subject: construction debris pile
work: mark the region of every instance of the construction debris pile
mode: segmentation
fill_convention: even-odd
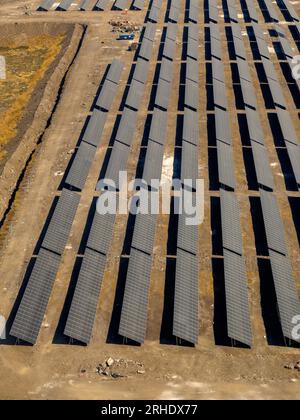
[[[112,32],[123,33],[129,33],[140,32],[140,26],[134,23],[127,20],[112,20],[108,22],[112,27]]]
[[[106,376],[111,377],[115,379],[119,378],[128,377],[138,374],[142,374],[146,373],[143,363],[131,360],[121,359],[114,359],[110,357],[103,363],[99,364],[96,368],[96,373],[101,376]]]

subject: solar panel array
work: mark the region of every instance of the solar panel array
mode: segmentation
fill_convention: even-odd
[[[256,71],[271,129],[276,130],[283,143],[275,148],[285,150],[298,190],[300,185],[300,157],[298,136],[288,105],[289,92],[278,76],[276,67],[280,67],[297,109],[297,95],[299,91],[299,81],[291,81],[289,75],[293,69],[292,59],[296,53],[289,40],[279,10],[285,20],[294,24],[288,27],[299,49],[300,33],[299,18],[289,0],[240,1],[246,26],[246,33],[241,28],[235,0],[223,0],[223,15],[216,0],[204,2],[208,118],[214,125],[209,133],[215,143],[208,148],[216,152],[217,194],[220,205],[220,217],[222,237],[222,259],[225,288],[227,335],[234,342],[252,346],[253,342],[251,314],[249,302],[248,268],[244,253],[243,229],[239,203],[243,198],[236,173],[233,145],[232,114],[236,111],[229,107],[228,90],[233,88],[239,122],[244,124],[245,132],[240,128],[243,152],[247,151],[253,162],[257,184],[257,193],[261,206],[269,260],[274,283],[279,319],[285,339],[297,341],[292,335],[294,315],[300,315],[300,304],[293,264],[286,241],[287,237],[276,195],[276,188],[266,140],[260,104],[258,100],[244,42],[249,41]],[[154,97],[148,111],[151,123],[141,147],[144,152],[142,178],[154,189],[150,182],[161,178],[166,140],[168,136],[168,120],[176,71],[178,46],[178,24],[182,19],[180,0],[168,2],[165,16],[160,15],[165,2],[153,0],[150,4],[135,61],[132,66],[129,86],[125,90],[121,108],[115,122],[112,141],[108,147],[106,159],[101,170],[101,179],[103,186],[110,179],[119,191],[119,173],[126,170],[137,127],[139,114],[152,60],[157,24],[164,19],[159,57],[152,92]],[[120,60],[114,60],[107,73],[97,101],[65,178],[62,191],[48,217],[33,268],[27,274],[29,279],[9,334],[34,345],[38,337],[59,267],[71,230],[80,199],[79,191],[83,189],[101,139],[108,113],[111,109],[124,67]],[[199,82],[200,5],[198,0],[189,0],[184,18],[182,68],[178,117],[182,118],[182,134],[180,140],[180,178],[182,191],[190,193],[195,206],[199,165],[200,121],[202,121]],[[87,219],[84,251],[64,331],[66,336],[86,344],[91,341],[101,288],[114,231],[116,219],[114,214],[99,214],[95,199],[91,206],[92,221]],[[138,214],[135,218],[118,333],[125,338],[142,344],[146,337],[149,296],[157,221],[156,214]],[[189,225],[190,215],[186,212],[184,195],[183,212],[178,218],[176,248],[172,335],[178,339],[197,345],[199,333],[199,241],[198,226]],[[142,10],[149,4],[143,0],[98,0],[93,10],[123,9]],[[224,19],[233,85],[228,84],[228,76],[224,62],[224,34],[219,25]],[[266,40],[268,34],[259,22],[257,5],[261,11],[274,46],[273,53]],[[65,11],[75,7],[71,0],[62,0],[56,9]],[[54,0],[45,0],[38,10],[53,10]],[[84,0],[79,5],[80,10],[91,10],[91,1]],[[278,121],[278,129],[273,127],[271,117]],[[274,66],[274,51],[278,57],[279,65]],[[284,164],[280,161],[284,178],[288,177],[284,170]],[[294,95],[290,85],[297,89]]]
[[[112,238],[115,219],[115,214],[102,214],[98,213],[95,203],[94,214],[81,267],[78,277],[75,290],[64,331],[65,335],[82,342],[88,344],[91,340],[93,328],[99,297],[103,275],[110,244]],[[147,78],[148,66],[145,67],[143,63],[147,63],[144,59],[138,58],[133,77],[125,103],[125,105],[118,128],[104,178],[114,182],[118,189],[119,185],[119,174],[121,170],[126,170],[127,162],[136,128],[137,116],[142,93],[144,91]],[[150,24],[146,28],[142,42],[148,41],[145,34],[151,32],[151,38],[154,39],[155,35],[155,27]],[[141,64],[145,72],[142,76],[142,81],[136,79],[140,72],[138,69]],[[140,83],[141,87],[137,88],[136,83]]]
[[[41,4],[38,9],[40,11],[48,11],[53,10],[62,11],[75,10],[82,10],[80,11],[92,10],[99,11],[110,10],[120,11],[129,9],[139,11],[144,9],[149,3],[148,1],[144,0],[96,0],[91,3],[91,0],[82,0],[77,3],[72,0],[63,0],[57,3],[53,0],[44,0]]]
[[[50,216],[50,221],[46,228],[39,253],[20,304],[10,331],[11,335],[35,345],[45,313],[61,258],[67,242],[78,205],[79,205],[80,195],[76,192],[63,188],[62,192],[58,199],[54,212]],[[82,189],[84,185],[96,151],[96,147],[100,142],[101,135],[109,108],[104,111],[95,110],[86,130],[66,179],[66,185]],[[99,101],[100,106],[106,102],[104,92],[109,92],[111,96],[111,84],[114,85],[113,92],[115,93],[120,75],[124,65],[118,60],[114,60],[111,65],[104,83],[102,87],[100,95],[103,99]]]
[[[126,280],[119,327],[119,334],[124,337],[143,344],[146,334],[148,303],[153,250],[155,235],[157,214],[137,214],[135,222],[129,262]],[[168,82],[160,77],[163,73],[161,68],[155,100],[156,107],[153,112],[144,166],[142,179],[151,185],[151,181],[157,179],[161,178],[167,119],[168,115],[167,111],[169,99],[171,93],[172,79]],[[176,42],[174,39],[174,26],[169,25],[166,34],[166,40],[164,45],[162,62],[167,59],[165,55],[169,45]],[[175,57],[167,58],[172,60]]]

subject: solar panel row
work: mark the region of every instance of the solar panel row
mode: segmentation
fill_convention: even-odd
[[[145,0],[134,0],[133,4],[133,8],[140,10],[142,10],[145,6]]]
[[[199,78],[198,55],[199,37],[199,26],[191,23],[188,27],[187,49],[186,68],[185,89],[184,106],[194,111],[197,111],[199,106],[199,88],[198,84]]]
[[[199,335],[198,294],[198,257],[182,249],[178,248],[177,249],[175,283],[174,306],[173,335],[192,344],[197,344]],[[193,226],[195,230],[197,227]]]
[[[153,250],[156,226],[157,214],[138,214],[135,221],[128,268],[126,280],[119,327],[119,334],[124,337],[143,344],[146,334],[148,303]],[[171,78],[166,76],[165,69],[167,65],[170,70],[170,66],[163,61],[159,76],[158,89],[156,94],[155,103],[161,108],[155,108],[152,117],[143,172],[142,179],[146,181],[149,186],[153,180],[160,180],[161,176],[167,124],[167,111],[161,110],[168,108],[168,99],[170,94]],[[174,38],[174,27],[167,29],[167,35],[165,44],[164,53],[166,52],[166,43],[175,43]]]
[[[224,67],[222,63],[222,50],[221,39],[218,24],[214,24],[210,23],[210,39],[212,56],[211,59],[212,71],[213,93],[215,112],[215,128],[217,151],[218,167],[219,181],[221,185],[234,189],[236,184],[234,170],[231,142],[230,117],[227,111],[228,106],[225,81]]]
[[[126,279],[126,284],[125,288],[119,327],[119,334],[122,336],[139,343],[143,343],[145,339],[147,322],[148,303],[151,271],[152,260],[152,256],[138,250],[131,248],[129,264]]]
[[[42,247],[59,255],[63,254],[65,247],[73,221],[79,202],[79,195],[74,192],[65,189],[64,188],[56,206],[42,243]]]
[[[98,0],[95,6],[96,9],[101,10],[106,10],[107,7],[109,3],[109,0]]]
[[[256,98],[248,63],[238,56],[236,57],[238,68],[241,87],[246,113],[246,117],[251,144],[257,179],[259,185],[272,189],[274,188],[274,184],[268,154],[264,144],[264,136],[259,116],[256,110],[257,106]],[[234,43],[238,40],[240,43],[240,50],[244,49],[244,44],[241,38],[241,32],[239,24],[234,24],[231,26],[232,30]]]
[[[163,50],[163,57],[164,57],[172,61],[173,61],[175,55],[176,49],[176,44],[175,40],[171,39],[168,37],[166,37],[166,39]]]
[[[258,17],[257,13],[253,0],[245,0],[245,3],[248,11],[249,17],[249,19],[253,22],[258,22]]]
[[[35,345],[39,333],[46,310],[60,261],[62,255],[69,236],[70,230],[79,204],[80,196],[75,192],[63,189],[50,220],[42,245],[32,271],[27,285],[15,317],[10,331],[10,335]]]
[[[293,170],[295,178],[299,188],[300,188],[300,166],[299,162],[300,154],[298,137],[295,130],[294,126],[289,113],[284,110],[278,109],[277,114],[280,126],[290,160]]]
[[[88,248],[85,252],[76,286],[67,320],[65,325],[64,334],[67,336],[87,344],[89,343],[92,335],[92,331],[96,314],[102,279],[105,267],[106,260],[106,256],[102,254],[89,249]]]
[[[60,256],[49,251],[41,249],[36,260],[27,285],[10,331],[10,335],[24,341],[32,344],[36,343],[49,299],[60,262]]]
[[[279,22],[280,20],[278,14],[270,0],[263,0],[264,6],[264,10],[266,10],[268,14],[269,19],[274,22]],[[262,6],[260,4],[261,8],[262,10]]]
[[[274,27],[276,31],[277,35],[277,39],[276,39],[280,44],[282,48],[283,53],[288,61],[292,71],[292,64],[290,60],[293,59],[293,58],[295,54],[292,49],[290,44],[286,36],[284,29],[280,26],[276,24],[274,24]]]
[[[120,171],[126,171],[127,162],[130,151],[131,144],[133,137],[135,129],[135,125],[130,129],[131,133],[127,132],[126,135],[130,135],[130,139],[128,139],[128,143],[130,140],[130,144],[124,144],[123,142],[116,140],[115,141],[109,161],[105,175],[105,178],[111,182],[112,180],[115,184],[117,189],[120,187],[119,182],[119,175]],[[124,114],[124,122],[126,119],[126,114]],[[136,121],[136,116],[135,119]]]
[[[284,5],[286,10],[287,10],[292,21],[294,21],[299,22],[299,18],[297,13],[289,0],[281,0],[281,2],[280,3]],[[278,1],[277,3],[279,5],[280,5]]]
[[[213,91],[214,103],[215,109],[219,108],[223,110],[226,110],[228,106],[227,99],[225,83],[224,71],[224,67],[222,61],[222,48],[220,35],[218,25],[216,24],[210,24],[210,34],[211,56],[212,73]]]
[[[39,7],[38,10],[49,11],[53,5],[55,1],[56,0],[44,0]]]
[[[190,3],[190,7],[188,13],[188,21],[194,23],[198,23],[199,19],[199,6],[197,2],[195,5]]]
[[[90,5],[91,1],[89,0],[81,0],[81,2],[79,4],[79,10],[83,11],[90,10]],[[93,0],[93,7],[95,4],[95,0]]]
[[[293,75],[295,67],[294,56],[295,58],[296,53],[295,49],[293,50],[283,28],[280,25],[274,24],[274,28],[277,34],[277,36],[276,41],[279,42],[284,58],[287,62],[290,68],[290,74]],[[297,87],[299,92],[300,92],[300,81],[298,78],[294,78],[294,82]]]
[[[80,341],[86,344],[90,343],[100,293],[102,280],[108,251],[111,240],[115,218],[114,214],[99,214],[96,207],[88,239],[76,285],[65,327],[64,334],[67,336]]]
[[[59,4],[58,9],[59,9],[63,11],[67,11],[71,5],[72,4],[72,0],[64,0]]]
[[[281,325],[284,337],[296,341],[300,341],[294,338],[292,334],[294,325],[293,323],[294,317],[298,315],[300,310],[300,303],[298,293],[292,273],[292,267],[289,259],[285,242],[285,234],[276,199],[272,193],[260,189],[260,193],[263,216],[271,264],[277,300]]]
[[[252,341],[252,335],[250,317],[250,312],[248,299],[247,280],[245,263],[243,255],[242,236],[240,222],[240,212],[238,202],[234,193],[220,189],[221,209],[222,233],[224,264],[224,271],[227,317],[228,335],[231,339],[236,340],[251,347]]]
[[[182,184],[186,187],[192,187],[194,190],[196,187],[196,180],[198,177],[198,156],[199,134],[199,126],[198,122],[199,118],[199,114],[193,110],[189,108],[185,107],[184,112],[182,146],[181,169],[181,178]],[[198,93],[194,96],[198,99]],[[198,80],[198,74],[197,76],[197,82]],[[188,79],[185,80],[188,82]]]
[[[286,109],[287,105],[279,82],[276,73],[273,63],[271,62],[268,50],[268,47],[263,36],[259,32],[258,25],[253,25],[254,32],[256,39],[256,43],[258,47],[261,56],[261,60],[267,80],[272,97],[275,108]]]
[[[187,222],[185,203],[186,199],[184,194],[183,204],[183,214],[179,214],[178,227],[177,252],[175,282],[173,334],[173,335],[181,339],[194,344],[198,342],[199,329],[198,300],[198,226],[190,225]],[[185,182],[190,179],[195,188],[195,182],[198,177],[198,138],[199,134],[198,125],[198,113],[186,109],[184,116],[184,131],[182,143],[181,178],[185,189],[189,188]],[[195,194],[193,194],[193,205],[195,205]]]
[[[177,23],[179,18],[181,6],[180,1],[174,0],[170,3],[170,7],[168,15],[168,21],[173,21],[171,22]]]
[[[171,82],[173,78],[173,60],[175,55],[176,47],[176,42],[177,28],[175,24],[168,24],[166,33],[166,37],[163,50],[163,54],[159,76],[156,94],[155,99],[155,105],[159,107],[164,110],[168,109],[171,92]]]
[[[93,111],[91,118],[90,118],[86,129],[83,136],[83,141],[92,145],[97,146],[98,146],[101,138],[102,132],[103,131],[107,116],[107,112],[99,110],[95,108]]]
[[[227,9],[228,17],[231,22],[238,22],[237,10],[236,9],[235,1],[230,1],[228,0],[227,3],[228,8]]]
[[[156,23],[158,22],[159,16],[161,9],[162,5],[162,1],[160,0],[153,0],[151,8],[147,20]]]
[[[231,146],[232,141],[231,140],[231,136],[230,123],[229,116],[228,112],[222,110],[216,109],[215,112],[215,120],[216,136],[216,140],[225,144],[229,146]]]
[[[156,30],[156,24],[154,23],[148,22],[146,25],[144,32],[143,39],[147,39],[153,42],[155,38]]]
[[[121,10],[123,10],[127,8],[128,9],[130,5],[129,2],[129,0],[116,0],[113,5],[113,8]]]
[[[218,15],[218,6],[217,1],[213,0],[215,1],[209,1],[208,3],[208,7],[209,21],[215,23],[217,23],[219,18]]]
[[[73,162],[66,178],[66,184],[81,190],[84,186],[92,163],[103,132],[108,112],[113,100],[123,68],[123,64],[118,60],[113,60],[108,72],[103,86],[96,104],[100,109],[94,109],[94,110],[83,136],[83,139],[76,154]]]
[[[199,122],[198,105],[199,100],[198,93],[199,89],[198,85],[199,77],[198,58],[199,26],[194,24],[188,26],[188,37],[185,88],[185,103],[183,125],[181,157],[181,180],[184,192],[182,203],[182,214],[179,214],[178,221],[177,247],[176,260],[174,302],[173,335],[178,338],[193,344],[197,344],[199,332],[199,320],[198,301],[199,297],[198,284],[198,226],[189,224],[186,212],[186,203],[195,206],[195,196],[200,193],[196,189],[196,181],[198,177]],[[192,194],[192,202],[190,202],[191,195],[186,197],[187,191],[197,191]]]

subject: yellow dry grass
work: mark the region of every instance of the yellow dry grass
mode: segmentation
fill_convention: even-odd
[[[6,80],[0,80],[0,161],[6,154],[6,145],[17,135],[17,127],[20,120],[37,84],[44,76],[48,68],[60,52],[64,35],[60,34],[55,36],[46,35],[27,37],[21,41],[13,41],[8,44],[0,42],[0,55],[4,56],[6,60]]]

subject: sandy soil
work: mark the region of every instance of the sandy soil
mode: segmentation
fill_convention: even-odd
[[[127,42],[119,42],[110,31],[109,19],[117,16],[116,12],[98,13],[91,12],[49,13],[35,13],[24,17],[24,4],[30,4],[32,12],[40,2],[13,1],[0,8],[0,23],[18,21],[30,24],[40,21],[89,24],[81,48],[66,78],[60,99],[50,124],[32,158],[18,187],[18,192],[1,228],[0,257],[0,313],[9,318],[28,263],[32,257],[36,243],[70,157],[69,152],[75,147],[106,67],[115,56],[121,58],[125,64],[125,70],[104,131],[104,135],[84,189],[66,250],[63,257],[37,345],[33,347],[19,346],[8,340],[0,348],[0,372],[5,381],[0,381],[0,397],[34,399],[56,398],[80,399],[149,398],[233,398],[238,399],[299,398],[300,385],[300,373],[283,367],[300,359],[300,350],[268,345],[260,304],[260,284],[247,185],[233,94],[225,34],[222,28],[224,58],[232,127],[235,163],[238,186],[237,192],[240,204],[251,304],[252,321],[255,341],[251,350],[216,345],[213,326],[214,316],[214,288],[212,271],[211,214],[211,199],[216,193],[208,189],[208,153],[206,129],[206,94],[200,95],[200,127],[201,137],[199,163],[199,176],[204,177],[206,186],[205,221],[199,230],[200,238],[200,328],[199,343],[196,348],[159,344],[163,313],[167,250],[166,244],[169,218],[165,216],[159,218],[154,254],[148,318],[147,340],[141,348],[107,343],[114,302],[120,262],[126,227],[126,217],[118,216],[103,282],[92,342],[87,348],[66,343],[60,334],[56,334],[91,202],[95,194],[95,187],[131,67],[133,53],[127,51]],[[260,106],[261,114],[276,185],[276,191],[288,238],[288,246],[299,287],[299,246],[282,175],[251,56],[249,41],[244,39]],[[162,19],[159,25],[147,86],[139,112],[138,125],[128,165],[129,175],[134,175],[139,153],[140,141],[149,101],[162,25]],[[173,90],[168,122],[168,139],[165,150],[164,172],[169,173],[174,151],[179,82],[180,47],[178,46],[175,65]],[[111,370],[124,376],[116,379],[96,374],[96,367],[110,356],[121,361]],[[200,92],[205,92],[204,25],[200,25]],[[285,90],[288,104],[296,128],[300,128],[297,112],[289,92]],[[128,12],[127,17],[142,24],[145,12]],[[183,14],[180,20],[178,42],[182,38]],[[240,25],[245,26],[241,18]]]

